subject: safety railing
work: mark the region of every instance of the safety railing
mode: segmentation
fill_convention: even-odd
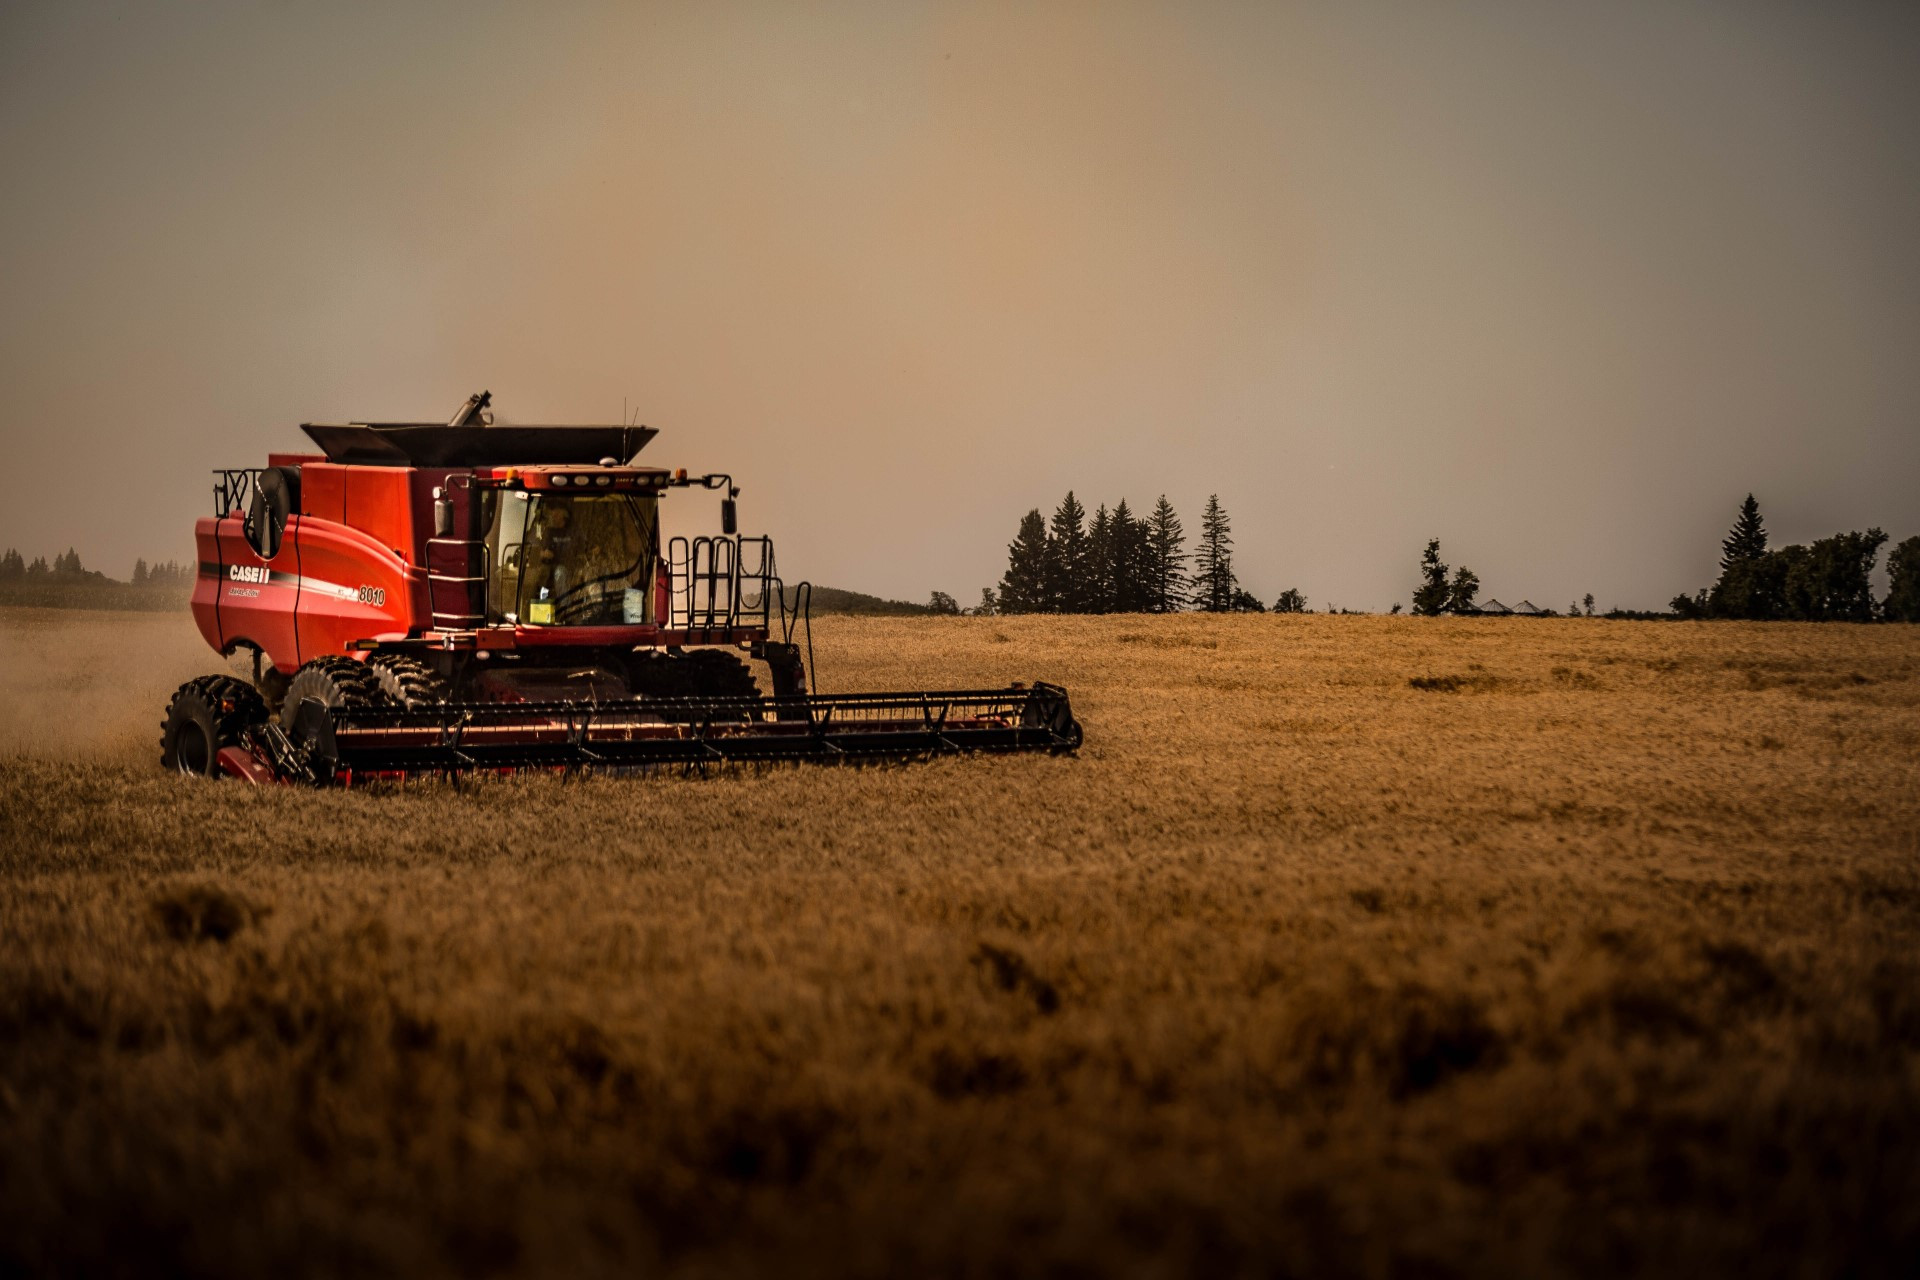
[[[213,487],[216,519],[232,514],[247,515],[261,469],[250,469],[217,469],[212,473],[217,477]]]
[[[783,601],[770,537],[705,536],[692,538],[677,535],[668,541],[667,562],[669,577],[669,627],[694,631],[729,630],[745,627],[770,628]]]

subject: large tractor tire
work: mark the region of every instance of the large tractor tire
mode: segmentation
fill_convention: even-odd
[[[317,659],[301,667],[292,678],[282,703],[281,718],[283,726],[291,728],[300,706],[308,698],[316,699],[326,706],[376,706],[381,700],[379,680],[367,664],[344,656],[330,656]]]
[[[449,702],[450,690],[445,680],[432,668],[418,659],[400,654],[376,654],[366,663],[375,676],[381,697],[387,702],[405,708],[425,707]]]
[[[759,696],[758,686],[747,663],[735,654],[720,649],[697,649],[684,652],[679,659],[691,670],[696,696],[750,698]]]
[[[250,684],[230,676],[216,675],[196,678],[179,687],[171,701],[162,728],[162,764],[165,769],[190,776],[215,777],[218,753],[224,747],[241,745],[246,728],[266,721],[268,715],[264,702]]]
[[[759,689],[747,664],[734,654],[719,649],[695,649],[672,655],[653,652],[638,655],[628,664],[629,689],[636,698],[759,698]]]

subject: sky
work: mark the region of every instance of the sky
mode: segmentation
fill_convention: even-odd
[[[1878,524],[1899,540],[1920,530],[1920,5],[1885,3],[1018,4],[86,4],[0,0],[0,433],[14,485],[0,509],[0,544],[128,575],[135,557],[190,559],[192,520],[210,510],[210,471],[301,446],[300,421],[440,420],[481,387],[511,422],[642,422],[661,430],[644,459],[737,477],[745,530],[774,535],[785,577],[920,601],[937,588],[969,604],[1000,575],[1021,515],[1064,495],[1146,510],[1164,492],[1194,533],[1210,493],[1230,514],[1241,582],[1266,600],[1298,587],[1313,606],[1379,610],[1409,599],[1427,538],[1502,601],[1654,608],[1709,581],[1741,498],[1754,491],[1777,544]]]

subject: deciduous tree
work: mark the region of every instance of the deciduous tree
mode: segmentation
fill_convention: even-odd
[[[1883,617],[1888,621],[1920,622],[1920,535],[1909,538],[1897,545],[1889,556],[1888,565],[1891,577],[1890,589],[1883,603]]]
[[[1465,566],[1461,566],[1456,569],[1449,588],[1446,607],[1447,611],[1458,614],[1474,612],[1480,582],[1476,574]]]

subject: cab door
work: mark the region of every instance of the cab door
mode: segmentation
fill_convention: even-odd
[[[300,665],[295,628],[301,581],[296,516],[291,513],[297,502],[297,471],[290,468],[267,468],[255,475],[246,514],[231,512],[216,522],[218,615],[224,648],[229,650],[242,643],[259,647],[276,668],[289,673]]]

